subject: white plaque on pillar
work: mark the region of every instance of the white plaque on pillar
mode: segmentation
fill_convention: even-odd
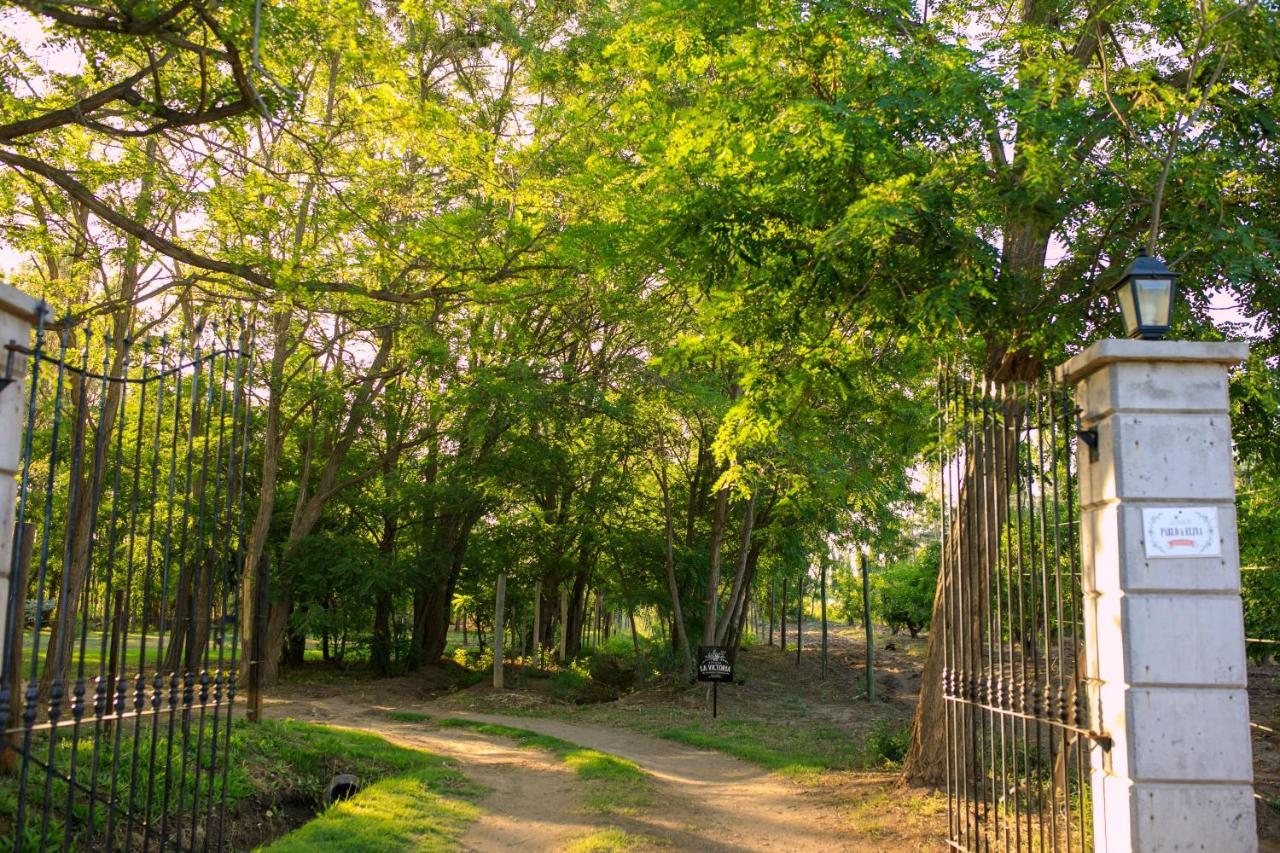
[[[1146,558],[1174,558],[1217,557],[1221,555],[1218,507],[1160,507],[1143,509],[1144,546]]]

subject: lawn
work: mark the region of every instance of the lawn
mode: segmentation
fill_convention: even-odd
[[[258,724],[236,721],[232,732],[226,785],[228,846],[239,851],[265,844],[279,850],[432,850],[447,847],[478,813],[473,803],[482,792],[437,755],[393,745],[377,735],[287,720],[268,720]],[[116,767],[116,803],[135,803],[142,812],[149,791],[143,779],[149,777],[152,820],[160,817],[167,788],[170,815],[184,807],[189,815],[196,789],[194,772],[181,774],[180,746],[169,761],[166,738],[160,734],[154,773],[131,774],[127,759]],[[83,738],[74,748],[66,736],[55,747],[54,764],[65,772],[76,752],[78,781],[87,787],[93,774],[94,756],[92,738]],[[61,847],[66,817],[66,786],[55,778],[51,783],[51,807],[43,837],[48,845]],[[354,798],[323,810],[323,795],[334,774],[356,773],[364,787]],[[87,849],[90,815],[82,794],[73,801],[72,849]],[[0,824],[14,825],[19,781],[0,777]],[[22,848],[40,848],[43,814],[28,808]],[[27,803],[42,803],[45,778],[33,762],[27,786]],[[201,776],[200,808],[223,793],[222,777],[216,773],[210,790],[208,773]],[[97,754],[98,791],[108,791],[113,769],[105,748]],[[100,844],[106,827],[106,811],[98,804],[91,819]],[[139,745],[145,768],[149,765],[150,729],[144,724]],[[132,730],[122,737],[122,752],[131,755]],[[0,842],[11,850],[12,830]],[[207,767],[208,737],[201,761]],[[124,843],[117,825],[115,843]]]

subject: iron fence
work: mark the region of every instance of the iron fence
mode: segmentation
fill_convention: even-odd
[[[1093,847],[1088,747],[1096,735],[1086,683],[1074,475],[1075,413],[1067,392],[1049,382],[1001,384],[972,380],[956,369],[943,370],[939,385],[944,667],[942,676],[946,710],[949,841],[961,850],[1087,850]]]
[[[13,849],[111,850],[220,849],[224,846],[231,717],[237,689],[241,554],[244,526],[246,440],[251,423],[245,397],[245,332],[226,323],[196,328],[176,339],[123,340],[66,324],[46,330],[43,316],[30,347],[11,343],[8,356],[28,359],[26,411],[0,686],[0,794],[11,804]]]

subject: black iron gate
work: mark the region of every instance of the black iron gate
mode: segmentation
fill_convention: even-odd
[[[948,368],[940,378],[940,453],[944,602],[944,651],[943,688],[946,710],[949,841],[962,850],[1092,850],[1089,748],[1092,741],[1106,741],[1094,732],[1086,682],[1074,475],[1075,415],[1068,393],[1051,382],[999,384],[975,382]]]
[[[219,849],[223,847],[229,743],[238,667],[240,546],[244,532],[244,463],[250,414],[246,405],[244,334],[225,323],[192,330],[179,338],[133,342],[62,324],[46,329],[43,318],[30,347],[10,343],[7,357],[28,360],[22,453],[0,685],[0,789],[14,849],[109,850]]]

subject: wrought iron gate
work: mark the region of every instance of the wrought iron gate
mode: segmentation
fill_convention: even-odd
[[[0,688],[0,795],[11,801],[13,849],[184,850],[223,848],[230,733],[238,667],[240,546],[244,532],[244,477],[249,411],[246,405],[244,335],[225,324],[196,329],[177,340],[119,341],[87,329],[44,328],[43,317],[32,347],[9,345],[8,357],[28,359],[26,413]]]
[[[1092,823],[1089,778],[1089,743],[1095,738],[1086,683],[1074,476],[1075,413],[1067,393],[1050,382],[999,384],[974,382],[955,370],[943,370],[940,379],[940,453],[944,615],[943,636],[949,842],[962,850],[1092,850]]]

